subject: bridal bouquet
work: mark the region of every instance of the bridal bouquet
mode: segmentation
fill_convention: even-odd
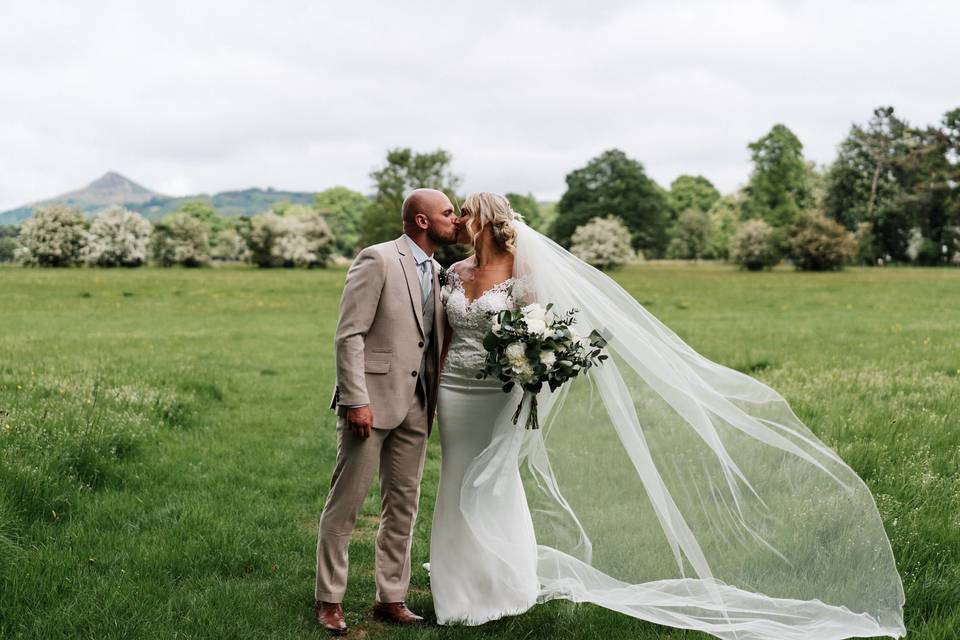
[[[553,304],[541,305],[535,302],[518,309],[500,311],[482,342],[487,354],[484,368],[477,378],[497,377],[503,383],[502,390],[509,393],[517,384],[521,386],[525,393],[513,417],[513,424],[517,423],[525,400],[529,398],[531,403],[526,428],[539,429],[537,410],[537,395],[546,383],[552,392],[572,378],[607,359],[608,355],[601,352],[607,341],[595,328],[588,336],[580,336],[573,326],[577,310],[571,310],[561,314],[555,312]]]

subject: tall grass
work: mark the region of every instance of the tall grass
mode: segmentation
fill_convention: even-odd
[[[235,268],[207,270],[38,270],[0,267],[0,637],[19,638],[302,638],[321,635],[311,615],[316,527],[334,459],[333,415],[327,409],[334,373],[331,347],[343,271],[271,271]],[[960,618],[960,273],[946,270],[856,269],[834,274],[742,273],[726,267],[650,263],[615,273],[632,294],[703,354],[765,380],[785,396],[803,420],[855,468],[875,494],[905,584],[910,638],[955,639]],[[475,628],[388,629],[368,617],[373,591],[373,545],[378,513],[375,488],[366,501],[351,550],[351,576],[345,607],[356,637],[441,637],[705,638],[700,634],[646,624],[597,607],[554,601],[522,615]],[[411,608],[432,617],[428,577],[419,564],[428,560],[429,524],[440,464],[436,436],[430,444],[414,545]]]

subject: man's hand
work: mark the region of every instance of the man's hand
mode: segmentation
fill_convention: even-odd
[[[358,436],[365,439],[371,435],[371,431],[373,427],[373,414],[369,405],[358,407],[348,408],[346,416],[348,427]]]

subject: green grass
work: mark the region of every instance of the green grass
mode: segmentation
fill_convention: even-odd
[[[333,377],[332,339],[343,271],[264,271],[242,268],[203,270],[36,270],[0,267],[0,638],[322,638],[311,614],[316,527],[334,459],[333,414],[327,409]],[[702,354],[766,380],[786,397],[803,420],[854,467],[876,495],[906,589],[909,638],[955,639],[960,620],[960,270],[852,269],[839,274],[741,273],[724,266],[650,263],[621,270],[615,276],[644,304]],[[475,628],[389,629],[370,620],[377,499],[370,494],[351,549],[350,586],[345,603],[354,637],[441,637],[704,638],[708,636],[651,625],[596,607],[553,601],[526,614]],[[437,435],[431,439],[415,543],[410,607],[431,617],[429,582],[419,563],[427,561],[429,527],[439,468]]]

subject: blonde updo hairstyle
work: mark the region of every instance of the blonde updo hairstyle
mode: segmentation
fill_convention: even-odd
[[[470,193],[461,206],[461,217],[465,219],[465,227],[471,239],[471,244],[476,248],[477,239],[484,228],[489,224],[495,241],[498,245],[512,254],[516,253],[516,231],[512,223],[515,220],[522,220],[522,216],[513,210],[507,198],[498,194],[487,192]],[[475,220],[479,223],[479,227],[474,229]]]

